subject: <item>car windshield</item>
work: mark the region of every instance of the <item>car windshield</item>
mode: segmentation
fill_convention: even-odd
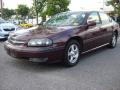
[[[5,23],[7,22],[3,19],[1,18],[0,18],[0,24]]]
[[[77,13],[61,13],[54,16],[45,23],[46,26],[77,26],[81,24],[82,24],[83,21],[85,17],[85,13],[81,12]]]

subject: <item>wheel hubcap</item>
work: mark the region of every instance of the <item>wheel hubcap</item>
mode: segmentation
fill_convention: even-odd
[[[74,63],[78,60],[79,54],[79,49],[77,45],[75,44],[74,44],[70,46],[68,50],[68,59],[70,63]]]

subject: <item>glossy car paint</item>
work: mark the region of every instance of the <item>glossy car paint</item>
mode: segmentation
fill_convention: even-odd
[[[5,44],[5,49],[10,56],[17,58],[46,58],[48,59],[47,62],[54,62],[59,61],[64,59],[64,51],[67,44],[71,39],[75,39],[79,42],[81,46],[82,52],[87,52],[85,51],[91,50],[98,47],[109,43],[112,37],[112,33],[115,31],[117,31],[119,35],[119,27],[117,23],[115,22],[114,21],[105,25],[101,23],[99,26],[95,25],[96,26],[88,26],[87,23],[88,16],[93,12],[85,12],[86,15],[84,21],[82,25],[76,26],[70,26],[52,27],[50,28],[45,30],[40,28],[41,27],[35,27],[30,29],[23,32],[24,31],[15,32],[10,38],[14,41],[21,41],[25,43],[18,45],[13,43],[8,40]],[[36,39],[37,38],[48,38],[52,40],[53,41],[53,45],[52,46],[44,47],[28,47],[27,43],[32,39]],[[50,30],[51,29],[53,30]]]

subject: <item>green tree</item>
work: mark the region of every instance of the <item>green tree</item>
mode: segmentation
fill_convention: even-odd
[[[35,13],[34,7],[31,7],[29,13],[29,17],[32,18],[36,16],[36,11]]]
[[[39,14],[41,17],[41,14],[43,11],[46,5],[47,0],[33,0],[33,7],[36,14],[36,21],[38,25],[38,20]]]
[[[29,12],[29,8],[25,5],[18,5],[18,8],[16,10],[18,15],[22,15],[21,16],[23,20],[27,17],[25,16],[28,16]]]
[[[3,17],[4,19],[8,19],[12,17],[12,15],[15,15],[15,11],[11,9],[11,10],[7,8],[3,8]]]
[[[107,3],[108,7],[110,4],[114,9],[114,13],[119,15],[120,17],[120,4],[119,0],[111,0],[107,1]]]
[[[33,4],[34,8],[36,12],[36,14],[37,20],[36,18],[37,22],[38,25],[38,17],[41,16],[42,18],[42,22],[44,22],[46,18],[46,15],[51,16],[61,12],[68,11],[68,9],[69,11],[68,6],[70,2],[70,0],[33,0],[34,3]]]
[[[51,16],[61,12],[64,12],[69,10],[68,7],[69,3],[70,5],[70,0],[48,0],[47,5],[46,14],[49,16]]]

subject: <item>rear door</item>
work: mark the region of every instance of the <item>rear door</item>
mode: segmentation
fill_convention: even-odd
[[[106,14],[104,13],[100,13],[99,12],[102,23],[101,27],[100,27],[102,35],[102,41],[101,42],[102,44],[109,43],[111,39],[112,35],[113,27],[113,22],[112,24],[113,20]]]

